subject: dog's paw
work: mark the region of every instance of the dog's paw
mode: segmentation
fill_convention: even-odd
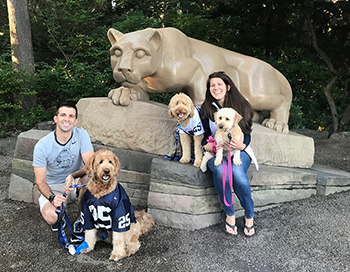
[[[202,163],[200,167],[200,168],[202,172],[206,172],[207,170],[207,164],[205,163],[206,164]]]
[[[136,243],[131,243],[126,246],[126,256],[130,256],[136,253],[139,249],[141,245],[139,241],[134,242]]]
[[[89,248],[84,249],[81,253],[84,254],[91,252],[93,249],[89,247]]]
[[[234,165],[238,166],[242,164],[241,160],[239,159],[237,160],[235,160],[233,161]]]
[[[195,160],[193,166],[198,167],[202,166],[201,165],[201,160]]]
[[[109,259],[112,260],[117,261],[127,256],[119,254],[118,254],[114,252],[112,252]]]
[[[190,158],[187,158],[183,157],[180,159],[180,163],[184,163],[185,164],[190,162]]]
[[[220,159],[215,159],[214,164],[216,166],[218,166],[222,163]]]

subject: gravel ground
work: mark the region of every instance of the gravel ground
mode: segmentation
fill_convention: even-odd
[[[350,236],[348,232],[350,225],[350,191],[324,197],[314,197],[301,201],[289,202],[274,208],[256,213],[256,236],[249,238],[243,236],[243,217],[237,220],[239,234],[236,238],[223,233],[221,224],[194,231],[187,231],[156,225],[149,234],[141,237],[142,246],[135,255],[116,262],[108,260],[112,246],[102,242],[98,243],[94,251],[85,255],[69,255],[67,251],[59,246],[56,235],[42,219],[36,205],[6,199],[16,136],[4,139],[0,139],[0,202],[1,206],[0,221],[1,234],[0,241],[4,245],[0,251],[0,271],[135,271],[294,271],[350,271]],[[349,138],[341,137],[334,139],[315,138],[315,162],[350,172],[350,149]],[[76,209],[74,205],[68,207],[69,214],[75,215]]]

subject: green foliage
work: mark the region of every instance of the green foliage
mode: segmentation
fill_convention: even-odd
[[[40,121],[51,119],[56,105],[65,100],[77,101],[84,97],[107,96],[109,90],[117,87],[112,75],[109,52],[110,45],[106,33],[112,27],[124,33],[148,28],[175,27],[182,31],[188,36],[231,50],[261,59],[269,63],[284,74],[293,88],[293,100],[290,112],[290,128],[328,129],[332,124],[329,106],[323,92],[332,75],[327,66],[310,45],[309,33],[305,26],[305,1],[279,0],[264,1],[258,0],[229,1],[215,0],[194,1],[180,0],[159,1],[155,0],[129,0],[115,1],[116,8],[112,9],[111,0],[27,0],[31,21],[33,45],[36,63],[36,73],[32,75],[14,71],[11,66],[8,21],[6,16],[0,17],[0,124],[2,128],[0,136],[9,132],[28,128]],[[348,37],[349,1],[310,1],[308,8],[314,24],[320,47],[330,56],[335,66],[341,73],[342,82],[337,82],[331,90],[340,116],[350,102],[345,83],[349,75],[349,49],[350,43]],[[167,104],[173,94],[150,94],[150,100]],[[36,106],[31,109],[24,110],[22,97],[36,97]],[[7,11],[5,0],[0,0],[0,10],[4,15]]]
[[[37,122],[42,120],[42,118],[47,118],[45,109],[39,106],[35,106],[34,108],[26,109],[23,105],[23,97],[35,99],[36,92],[33,87],[35,84],[35,75],[29,74],[22,71],[14,71],[9,54],[2,54],[0,57],[0,128],[1,126],[0,137],[4,137],[13,132],[24,130],[30,128]]]

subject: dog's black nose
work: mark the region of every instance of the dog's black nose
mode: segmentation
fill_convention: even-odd
[[[103,170],[104,174],[108,175],[110,172],[111,171],[107,168],[106,168]]]
[[[219,128],[222,129],[223,127],[223,125],[219,125]]]

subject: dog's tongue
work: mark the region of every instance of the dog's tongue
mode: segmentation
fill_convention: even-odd
[[[178,115],[178,117],[182,118],[184,115],[181,111]]]
[[[105,175],[103,176],[103,180],[108,180],[109,178],[109,176]]]

